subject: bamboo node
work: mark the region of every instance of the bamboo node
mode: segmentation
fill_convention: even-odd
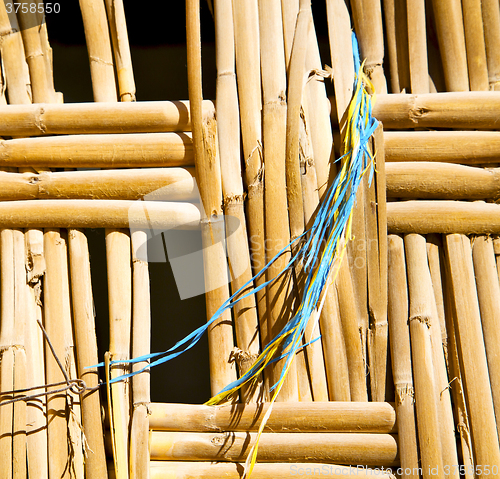
[[[414,404],[415,400],[414,389],[413,385],[408,383],[406,384],[400,385],[396,385],[396,400],[398,405],[400,405],[404,404],[406,398],[410,398],[411,404]]]
[[[411,321],[418,321],[420,322],[429,328],[431,327],[431,322],[429,316],[425,315],[414,315],[416,316],[411,316],[408,321],[408,323],[409,325]]]
[[[36,113],[35,116],[34,126],[43,134],[45,134],[47,129],[46,125],[44,124],[43,117],[45,113],[45,109],[41,106]]]
[[[114,65],[112,61],[110,61],[104,60],[98,57],[89,55],[91,56],[89,56],[90,61],[96,63],[100,64],[114,67]]]

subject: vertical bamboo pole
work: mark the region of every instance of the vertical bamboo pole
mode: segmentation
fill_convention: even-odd
[[[407,6],[407,0],[395,0],[394,11],[396,26],[397,62],[399,85],[399,89],[396,93],[409,93],[411,90],[410,63],[409,54],[409,33]]]
[[[222,180],[223,201],[226,221],[227,246],[231,279],[231,286],[233,294],[252,279],[252,275],[244,210],[244,197],[240,161],[240,135],[238,102],[235,69],[234,35],[231,0],[217,0],[214,5],[216,36],[217,96],[217,121]],[[238,348],[242,351],[246,360],[239,362],[239,371],[241,376],[259,355],[259,333],[255,296],[251,295],[237,303],[234,309],[235,327]],[[260,394],[260,385],[252,391],[245,391],[246,400],[257,399]]]
[[[498,46],[500,43],[500,4],[494,0],[481,0],[481,6],[482,10],[487,60],[489,85],[489,89],[491,90],[500,91],[500,53]]]
[[[422,473],[424,478],[437,477],[444,477],[443,462],[437,398],[439,393],[436,388],[435,369],[433,358],[430,332],[432,312],[429,297],[430,290],[422,279],[426,273],[427,259],[425,241],[421,235],[409,234],[404,237],[410,302],[410,314],[409,318],[416,405],[417,415],[418,435],[421,446],[420,451],[421,457]],[[437,468],[437,475],[430,473]]]
[[[222,194],[220,181],[220,165],[215,156],[215,121],[214,117],[202,118],[201,55],[200,23],[199,14],[199,0],[186,0],[187,22],[187,54],[189,97],[190,102],[197,181],[203,205],[202,218],[201,222],[206,293],[207,315],[210,319],[223,302],[229,298],[225,255],[223,246],[225,237],[222,213]],[[214,395],[235,379],[235,370],[231,367],[229,360],[233,346],[233,333],[230,311],[226,311],[209,329],[209,349],[211,388]]]
[[[394,381],[396,392],[396,412],[398,420],[398,432],[401,466],[404,478],[418,477],[418,454],[416,428],[415,422],[414,391],[412,370],[410,338],[408,324],[408,300],[404,245],[403,239],[396,235],[388,235],[388,313],[390,336],[390,346]]]
[[[469,84],[465,43],[462,13],[462,9],[460,0],[432,0],[437,30],[440,51],[442,59],[446,86],[447,91],[469,91]]]
[[[377,93],[387,93],[387,84],[383,69],[384,49],[384,37],[382,21],[382,15],[381,0],[351,0],[351,5],[355,30],[359,41],[361,57],[366,60],[364,67],[366,73],[373,83]]]
[[[500,319],[500,290],[494,256],[493,242],[490,237],[482,236],[475,237],[472,242],[473,250],[473,259],[477,290],[481,317],[481,321],[485,345],[488,368],[496,420],[497,434],[500,430],[500,333],[498,329],[498,323]]]
[[[132,357],[138,357],[150,353],[151,329],[150,298],[147,250],[146,246],[147,240],[147,234],[143,231],[133,231],[131,234],[133,270],[133,298],[132,327],[133,336],[132,347]],[[149,427],[150,375],[148,370],[133,377],[132,399],[133,403],[130,440],[130,478],[135,479],[149,479]],[[147,363],[134,363],[132,371],[142,369]]]
[[[464,26],[470,89],[472,91],[487,91],[489,88],[485,41],[483,29],[482,9],[480,0],[462,0]]]
[[[399,79],[398,62],[398,45],[396,39],[396,27],[395,4],[396,0],[383,0],[383,5],[385,29],[387,44],[387,52],[389,60],[390,84],[390,93],[400,93],[401,91]]]
[[[407,8],[408,41],[409,53],[409,62],[411,89],[412,93],[429,93],[429,78],[427,58],[426,21],[425,4],[425,0],[418,1],[407,1]]]
[[[500,238],[494,238],[493,240],[493,244],[497,269],[497,273],[499,277],[499,283],[500,281]]]
[[[263,100],[263,137],[264,159],[266,170],[264,181],[265,187],[265,218],[266,238],[269,244],[266,249],[266,258],[269,260],[278,254],[290,241],[290,236],[285,185],[286,125],[286,88],[285,61],[283,47],[283,30],[281,16],[281,6],[279,0],[259,0],[259,14]],[[285,276],[271,284],[267,291],[268,301],[268,335],[272,338],[283,328],[286,323],[291,310],[290,297],[286,297],[289,277]],[[282,401],[297,400],[297,371],[293,362],[278,399]],[[278,275],[289,261],[291,252],[287,251],[267,270],[269,280]],[[283,360],[276,363],[271,372],[271,382],[276,384],[284,364]]]
[[[494,414],[494,409],[488,372],[483,335],[481,328],[479,307],[474,279],[471,248],[469,239],[462,235],[453,234],[445,236],[445,244],[451,284],[456,312],[456,330],[458,347],[462,369],[473,441],[474,453],[476,465],[500,464],[500,454]]]
[[[96,368],[85,369],[89,366],[97,363],[97,347],[95,330],[94,307],[92,293],[90,265],[87,238],[81,230],[70,230],[68,235],[73,315],[73,322],[76,345],[79,377],[86,382],[87,387],[92,388],[96,387],[99,382],[98,372]],[[82,415],[84,432],[88,445],[87,456],[85,460],[86,478],[106,478],[107,474],[100,400],[98,390],[85,393],[82,397]]]

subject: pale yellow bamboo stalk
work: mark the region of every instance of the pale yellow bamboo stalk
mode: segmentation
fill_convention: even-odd
[[[445,249],[449,266],[449,273],[456,313],[456,329],[458,349],[461,353],[460,358],[473,442],[474,457],[476,465],[500,464],[500,453],[495,421],[493,402],[491,394],[491,385],[488,375],[488,371],[476,289],[474,282],[474,273],[472,261],[472,253],[469,239],[463,235],[455,234],[445,235]]]
[[[283,32],[280,0],[259,0],[259,20],[263,99],[263,146],[264,162],[266,166],[264,181],[265,189],[265,235],[270,244],[266,249],[266,257],[269,261],[290,243],[290,236],[285,185],[286,127],[286,88],[285,61],[283,49]],[[280,332],[289,318],[291,312],[290,295],[287,291],[287,283],[292,280],[286,276],[267,287],[268,309],[268,335],[270,339]],[[278,397],[278,401],[297,400],[297,374],[295,366],[292,362],[289,372]],[[290,257],[290,251],[283,253],[267,270],[268,280],[277,276],[288,262]],[[273,365],[270,375],[272,385],[277,382],[284,364],[284,359]]]
[[[481,4],[483,19],[488,71],[489,88],[496,91],[500,90],[500,54],[497,47],[500,41],[500,7],[498,3],[493,0],[483,0]]]
[[[410,338],[408,324],[408,299],[404,244],[403,239],[396,235],[388,235],[388,317],[390,336],[391,361],[396,395],[396,409],[398,420],[398,438],[401,466],[404,478],[418,477],[419,458],[418,454],[414,399],[415,395],[412,371]]]
[[[306,358],[306,353],[304,349],[298,351],[296,355],[294,360],[296,364],[297,374],[297,378],[298,400],[300,401],[309,403],[313,401],[313,393],[312,391],[313,383],[310,372],[308,370],[307,365],[309,357]]]
[[[407,4],[406,0],[395,0],[394,11],[396,26],[397,63],[399,82],[399,89],[393,93],[409,93],[411,90],[411,84],[410,65],[409,54],[408,21]]]
[[[385,31],[387,42],[387,52],[389,60],[390,84],[391,86],[390,93],[401,93],[398,65],[398,46],[396,32],[397,27],[396,18],[396,4],[398,0],[383,0],[383,6],[385,25]]]
[[[497,273],[499,277],[499,283],[500,281],[500,238],[493,238],[493,243],[495,255],[496,264],[497,268]]]
[[[226,219],[227,250],[230,267],[231,290],[233,294],[250,281],[253,275],[251,267],[244,207],[244,194],[240,162],[240,135],[237,87],[235,73],[235,55],[232,0],[217,0],[214,5],[216,36],[216,52],[217,82],[216,86],[218,139],[221,168],[223,200]],[[236,340],[237,346],[244,354],[245,362],[239,361],[239,375],[243,375],[259,354],[260,346],[257,312],[254,294],[236,303],[234,310]],[[260,384],[252,390],[244,391],[245,400],[257,400],[260,395]]]
[[[168,132],[175,131],[179,132],[191,130],[191,121],[188,101],[152,101],[144,102],[112,103],[113,102],[30,105],[1,105],[0,110],[0,136],[32,136],[66,134],[84,134],[141,133]],[[213,102],[205,99],[202,104],[203,111],[207,113],[214,110]]]
[[[427,162],[393,162],[386,165],[387,179],[387,196],[397,198],[458,199],[472,200],[477,199],[495,199],[500,197],[500,168],[480,168],[454,164]]]
[[[384,47],[381,0],[353,0],[351,3],[353,22],[359,43],[361,56],[364,61],[366,58],[364,69],[367,75],[371,80],[377,93],[387,93],[387,84],[383,69]]]
[[[371,402],[367,403],[346,401],[316,402],[309,403],[298,402],[276,403],[273,407],[273,411],[263,431],[280,433],[285,432],[342,432],[389,433],[394,432],[396,421],[396,414],[393,406],[388,403]],[[182,404],[151,403],[150,429],[155,430],[210,432],[237,431],[241,432],[256,431],[260,425],[259,419],[267,412],[269,404],[246,404],[214,406]]]
[[[194,477],[206,479],[219,479],[222,477],[229,479],[240,479],[242,469],[245,464],[235,463],[187,462],[164,461],[151,461],[151,477],[154,479],[162,479],[166,477],[172,477],[178,479],[189,479]],[[256,463],[252,473],[252,478],[257,479],[267,479],[271,477],[274,479],[288,479],[291,473],[304,474],[309,470],[316,471],[326,471],[331,479],[342,479],[350,474],[355,474],[362,478],[368,478],[376,474],[383,479],[388,479],[393,477],[391,474],[377,470],[368,468],[364,469],[355,469],[349,466],[342,466],[330,464],[312,463],[296,463],[292,465],[289,463]]]
[[[290,63],[292,52],[297,23],[297,16],[299,12],[299,6],[300,0],[281,0],[281,11],[283,23],[283,31],[284,49],[286,70],[288,75],[290,70]]]
[[[469,81],[467,63],[461,1],[457,0],[434,0],[432,3],[434,11],[440,50],[443,65],[446,87],[447,91],[469,91]]]
[[[429,93],[429,78],[427,54],[426,25],[425,2],[424,0],[412,1],[407,2],[408,47],[409,49],[409,62],[411,89],[411,93]]]
[[[131,338],[132,293],[131,252],[130,238],[125,230],[106,229],[106,246],[108,289],[110,336],[109,351],[111,360],[122,360],[130,358]],[[116,479],[128,478],[128,454],[130,399],[130,381],[126,380],[111,384],[111,403],[107,405],[110,409],[110,426],[114,432],[113,438],[114,444],[114,460]],[[128,365],[118,364],[111,367],[110,374],[110,379],[128,373],[130,369]]]
[[[68,280],[64,276],[67,254],[66,243],[58,229],[47,229],[44,233],[44,250],[46,261],[46,273],[44,279],[44,312],[45,328],[59,360],[64,364],[67,352],[67,340],[69,332],[65,331],[66,324],[60,319],[64,317],[63,295],[65,290],[64,282]],[[69,439],[68,430],[69,419],[67,410],[69,397],[67,393],[60,393],[53,395],[49,395],[47,399],[49,478],[69,478],[71,470],[68,466],[67,444]],[[46,348],[45,360],[46,366],[46,380],[48,384],[64,381],[64,377],[49,348]]]
[[[216,146],[215,137],[216,133],[215,120],[212,115],[203,118],[202,111],[201,57],[200,21],[199,16],[199,0],[188,0],[186,4],[187,20],[187,55],[189,98],[193,128],[193,140],[197,180],[204,211],[202,215],[202,243],[204,247],[204,265],[206,292],[207,318],[210,319],[217,310],[229,297],[225,255],[223,249],[225,235],[221,204],[222,196],[219,158],[215,156]],[[233,345],[233,332],[230,311],[226,311],[213,323],[208,332],[211,389],[213,396],[236,378],[235,370],[229,362]]]
[[[427,258],[424,237],[412,234],[404,236],[409,293],[409,318],[416,407],[419,443],[424,446],[420,448],[422,472],[424,478],[432,477],[431,470],[437,468],[437,477],[444,477],[442,447],[440,428],[438,402],[439,392],[436,386],[435,365],[432,350],[430,330],[433,326],[431,322],[432,312],[428,299],[429,290],[426,284],[421,280],[427,266]]]
[[[131,233],[133,270],[132,284],[133,292],[132,331],[132,357],[138,357],[150,353],[151,329],[150,295],[148,261],[146,244],[147,240],[147,232],[138,230]],[[145,479],[150,478],[149,465],[149,431],[150,397],[150,375],[149,371],[138,374],[132,378],[132,397],[133,407],[131,421],[130,444],[130,478]],[[132,370],[136,371],[143,368],[147,363],[133,363]]]
[[[43,57],[46,65],[45,70],[47,77],[47,84],[52,93],[52,102],[57,103],[63,103],[63,94],[60,92],[56,92],[54,87],[53,66],[53,52],[49,43],[46,22],[46,17],[44,12],[41,13],[37,11],[39,28],[38,29]]]
[[[21,6],[17,11],[17,15],[21,30],[26,58],[29,68],[31,87],[32,88],[33,102],[38,103],[52,102],[54,97],[53,90],[51,90],[49,80],[49,72],[46,71],[47,67],[47,63],[44,57],[44,53],[42,49],[41,38],[38,31],[39,25],[39,18],[37,12],[39,3],[33,0],[25,3],[26,7]],[[26,12],[22,11],[26,8]]]
[[[481,321],[486,351],[486,355],[488,363],[488,368],[496,420],[497,432],[500,431],[500,384],[499,353],[500,335],[496,326],[500,315],[500,287],[497,274],[492,238],[484,236],[479,236],[472,239],[472,246],[474,269],[481,317]]]
[[[193,164],[192,141],[189,135],[174,133],[158,133],[147,134],[113,135],[72,135],[57,137],[14,139],[0,141],[4,153],[0,157],[0,164],[9,166],[81,167],[95,167],[118,168],[138,166],[189,166]]]
[[[105,0],[110,32],[115,60],[119,94],[121,101],[135,101],[135,94],[136,90],[132,66],[131,56],[124,10],[123,0]]]
[[[73,228],[127,228],[131,226],[135,228],[169,229],[176,228],[192,230],[200,227],[200,212],[197,206],[187,203],[163,202],[154,201],[145,202],[118,200],[27,200],[25,201],[16,201],[0,202],[0,223],[1,227],[22,228],[60,227]]]
[[[277,434],[265,433],[260,436],[257,458],[258,462],[302,462],[306,461],[348,464],[368,464],[376,466],[390,466],[397,463],[397,444],[394,436],[386,434],[352,434],[330,433],[283,433]],[[219,461],[239,462],[243,461],[256,440],[257,433],[224,432],[220,433],[193,433],[155,431],[151,432],[151,460]],[[221,450],[221,444],[227,445]]]
[[[464,0],[462,3],[465,37],[470,88],[471,91],[487,91],[489,88],[485,41],[483,29],[482,8],[480,0]]]
[[[102,0],[80,0],[79,2],[84,26],[87,48],[89,56],[91,74],[94,98],[95,102],[110,101],[117,101],[117,93],[110,37],[107,21],[105,6]]]
[[[71,290],[74,332],[76,341],[79,378],[84,380],[88,388],[95,388],[99,382],[97,368],[89,369],[85,368],[98,363],[95,331],[94,308],[91,284],[89,254],[86,236],[82,231],[74,229],[68,232],[70,270],[71,278]],[[88,445],[87,456],[85,460],[86,473],[87,477],[107,478],[100,400],[98,390],[85,393],[82,397],[82,409],[83,429]]]
[[[407,201],[403,202],[390,202],[387,207],[388,215],[388,232],[393,233],[411,233],[416,232],[420,234],[439,233],[449,234],[453,233],[470,234],[500,234],[500,228],[499,205],[491,203],[450,201]]]

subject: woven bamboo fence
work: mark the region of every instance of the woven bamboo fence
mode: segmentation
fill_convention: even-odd
[[[206,99],[202,92],[199,0],[186,0],[188,100],[137,102],[123,0],[80,0],[95,102],[67,104],[54,88],[52,54],[42,9],[17,10],[10,0],[0,0],[0,479],[49,478],[241,478],[251,446],[260,442],[253,479],[282,478],[303,475],[423,478],[498,476],[500,465],[500,205],[500,6],[497,0],[436,0],[432,2],[388,0],[325,0],[322,14],[327,19],[330,58],[321,58],[310,0],[210,0],[216,35],[216,98]],[[151,314],[147,244],[153,232],[178,228],[199,231],[202,241],[207,320],[231,295],[250,282],[249,292],[280,272],[294,254],[294,243],[261,275],[252,280],[277,253],[308,230],[340,166],[354,81],[352,29],[357,33],[365,73],[375,89],[374,117],[381,122],[368,144],[375,157],[375,175],[370,183],[366,174],[358,190],[352,221],[352,235],[335,279],[327,285],[318,322],[306,328],[303,347],[297,355],[260,438],[256,432],[270,406],[271,388],[279,377],[284,360],[271,364],[256,383],[223,405],[151,403],[149,371],[110,384],[111,379],[145,368],[149,362],[111,363],[150,354]],[[227,310],[208,328],[210,383],[212,396],[244,373],[292,316],[303,295],[300,264],[289,274],[247,296],[231,310]],[[105,228],[108,292],[93,291],[86,228]],[[98,357],[93,295],[109,295],[109,344],[104,358]]]

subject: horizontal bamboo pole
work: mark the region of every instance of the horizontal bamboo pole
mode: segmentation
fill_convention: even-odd
[[[78,136],[74,135],[40,138],[16,139],[1,141],[0,166],[38,166],[71,168],[82,167],[114,167],[179,166],[194,165],[191,136],[184,133],[142,133],[144,134],[108,135],[92,135]]]
[[[336,402],[314,402],[310,403],[294,402],[277,402],[273,407],[273,411],[266,424],[265,431],[284,432],[355,432],[389,433],[395,429],[395,409],[390,403],[368,402],[370,403],[334,401]],[[268,404],[245,404],[214,406],[179,404],[151,403],[149,420],[150,429],[157,430],[207,432],[236,431],[256,431],[260,425],[261,419],[268,409]]]
[[[383,479],[393,478],[390,472],[360,467],[338,465],[322,463],[256,463],[251,476],[254,479],[287,479],[296,475],[324,475],[331,479],[343,479],[348,476],[353,475],[360,478],[370,478],[375,477]],[[151,479],[219,479],[223,477],[227,479],[240,479],[244,464],[236,463],[185,462],[169,461],[152,461],[150,469]]]
[[[397,464],[397,443],[394,436],[387,434],[371,434],[303,433],[299,434],[291,433],[265,433],[260,436],[257,458],[258,462],[327,462],[345,464],[367,464],[375,466],[391,466]],[[232,432],[212,433],[198,433],[151,431],[151,460],[193,460],[241,462],[245,460],[251,448],[255,444],[257,433]]]
[[[51,199],[94,199],[117,200],[135,200],[139,199],[169,201],[194,201],[198,200],[194,177],[194,169],[174,168],[152,168],[150,169],[129,169],[84,171],[25,173],[0,172],[0,200]]]
[[[0,136],[33,136],[63,134],[100,134],[123,133],[191,131],[189,101],[156,101],[154,102],[136,102],[116,103],[110,102],[90,103],[4,105],[0,106]],[[209,100],[203,100],[203,111],[207,113],[214,110],[213,102]]]
[[[445,163],[423,162],[393,162],[386,165],[387,196],[395,198],[459,199],[475,200],[473,199],[500,199],[500,168],[488,169]]]
[[[389,202],[387,205],[388,233],[417,233],[421,234],[438,233],[448,234],[452,233],[469,234],[500,234],[500,205],[492,203],[476,202],[444,201],[406,201],[402,202]]]
[[[379,469],[371,469],[363,467],[344,466],[322,463],[256,463],[251,475],[252,479],[287,479],[296,475],[324,475],[331,479],[341,479],[353,475],[360,478],[370,478],[375,477],[383,479],[393,478],[390,472],[386,472]],[[172,461],[167,462],[161,461],[152,461],[150,471],[152,479],[219,479],[223,477],[227,479],[241,479],[241,473],[244,465],[239,463],[182,462]]]
[[[500,159],[500,132],[486,131],[419,131],[415,132],[384,132],[386,162],[401,161],[424,161],[447,162],[470,164],[498,163]]]
[[[65,228],[129,228],[170,229],[174,228],[185,229],[197,229],[200,221],[200,212],[195,205],[188,203],[158,202],[144,202],[121,200],[28,200],[24,201],[12,201],[0,202],[0,227],[5,228],[37,228],[41,227],[54,228],[60,227]]]

